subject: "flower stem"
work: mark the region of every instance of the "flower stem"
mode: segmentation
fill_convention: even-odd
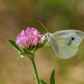
[[[37,83],[40,84],[39,78],[37,70],[35,63],[35,60],[33,59],[31,60],[34,68],[35,76],[36,74]]]

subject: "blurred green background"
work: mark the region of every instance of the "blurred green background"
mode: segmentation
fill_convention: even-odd
[[[36,84],[34,80],[31,78],[35,76],[31,62],[27,57],[23,58],[19,58],[19,54],[12,48],[11,47],[6,40],[7,39],[13,39],[15,42],[17,35],[22,31],[20,30],[25,29],[28,27],[33,27],[37,29],[37,30],[41,32],[41,34],[46,33],[45,29],[39,24],[39,21],[41,21],[50,32],[53,33],[59,30],[72,29],[77,29],[83,31],[84,31],[84,0],[0,0],[0,84]],[[52,70],[55,69],[55,73],[56,81],[57,84],[84,84],[84,40],[80,46],[79,45],[79,50],[77,54],[73,57],[69,59],[65,60],[58,58],[55,54],[51,46],[42,48],[36,51],[36,58],[35,56],[36,63],[40,78],[41,78],[49,84],[49,81]]]

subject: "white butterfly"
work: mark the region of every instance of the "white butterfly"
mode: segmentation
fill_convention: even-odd
[[[66,59],[73,57],[77,52],[78,51],[78,47],[83,40],[84,38],[84,32],[77,30],[60,30],[62,31],[58,31],[52,34],[50,33],[48,33],[48,30],[47,33],[48,34],[46,34],[48,42],[49,42],[54,50],[55,53],[59,58]],[[48,29],[45,28],[41,22],[39,23],[42,25],[46,30]]]
[[[48,42],[49,42],[54,50],[55,53],[59,58],[66,59],[73,57],[77,52],[78,51],[78,47],[83,40],[84,38],[84,32],[77,30],[60,30],[62,31],[58,31],[54,33],[53,34],[49,33],[46,34]]]

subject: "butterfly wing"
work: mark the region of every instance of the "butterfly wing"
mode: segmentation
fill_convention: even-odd
[[[54,38],[56,36],[60,36],[70,40],[77,44],[78,47],[83,40],[84,38],[84,32],[77,30],[62,30],[60,31],[59,31],[55,33],[53,33]]]
[[[59,58],[67,59],[72,57],[77,53],[78,49],[78,47],[82,41],[84,37],[84,33],[80,31],[76,30],[62,30],[64,31],[59,31],[55,33],[53,33],[49,41],[54,50],[56,54]]]
[[[78,46],[73,42],[71,43],[71,41],[67,39],[60,36],[55,37],[57,38],[51,38],[50,43],[52,47],[53,48],[55,53],[59,58],[66,59],[73,57],[77,52],[78,50]],[[72,44],[70,45],[68,45],[69,42],[70,43]]]

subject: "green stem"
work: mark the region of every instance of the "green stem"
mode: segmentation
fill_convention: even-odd
[[[34,68],[35,76],[36,74],[37,83],[40,84],[39,78],[37,70],[35,63],[35,60],[33,59],[31,60]]]

